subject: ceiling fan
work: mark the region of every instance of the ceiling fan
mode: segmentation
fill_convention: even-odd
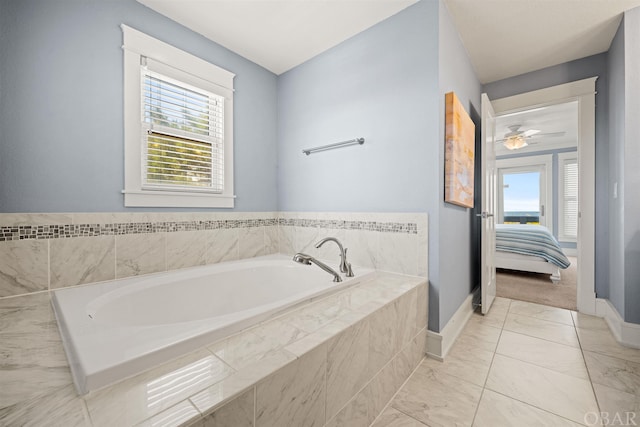
[[[502,143],[507,149],[512,150],[520,149],[536,142],[533,141],[526,141],[532,139],[535,135],[535,138],[546,137],[554,137],[563,136],[566,132],[540,133],[542,131],[535,129],[530,129],[523,131],[520,130],[522,124],[507,126],[511,130],[505,134],[503,139],[497,140],[496,143]]]

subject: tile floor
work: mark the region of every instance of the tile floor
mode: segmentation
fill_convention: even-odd
[[[631,426],[640,425],[640,351],[619,346],[602,319],[562,309],[498,297],[488,315],[474,314],[468,323],[444,362],[425,358],[372,426],[450,427],[455,426],[499,427],[504,426],[577,426],[602,425]]]

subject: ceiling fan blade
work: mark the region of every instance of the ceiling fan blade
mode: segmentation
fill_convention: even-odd
[[[563,136],[567,133],[563,131],[561,132],[541,133],[537,133],[537,134],[530,136],[534,138],[549,137],[558,137]]]
[[[537,134],[542,131],[535,129],[531,129],[524,131],[522,134],[522,136],[527,137],[529,137],[533,135]]]

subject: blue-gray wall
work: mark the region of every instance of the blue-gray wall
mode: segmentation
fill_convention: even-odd
[[[640,167],[640,120],[640,77],[640,8],[636,8],[625,13],[624,18],[624,26],[625,40],[624,44],[625,56],[625,117],[624,180],[625,198],[623,199],[624,207],[624,267],[625,301],[624,318],[626,322],[640,324]]]
[[[598,297],[609,298],[609,265],[606,261],[609,257],[609,209],[606,201],[609,197],[608,179],[609,175],[609,115],[608,111],[609,91],[607,69],[607,54],[603,53],[550,67],[484,85],[482,90],[487,93],[490,99],[497,99],[587,78],[597,76],[596,87],[596,162],[595,169],[596,179],[595,248],[596,252],[595,279],[596,292]]]
[[[279,207],[282,211],[373,211],[425,212],[434,189],[427,178],[428,171],[437,167],[435,136],[438,128],[437,55],[438,2],[422,1],[280,76],[278,83],[278,173]],[[306,156],[300,151],[304,148],[318,146],[356,138],[365,137],[365,144]]]
[[[444,93],[454,90],[478,125],[480,85],[443,1],[421,1],[366,31],[280,76],[278,83],[278,172],[279,208],[283,211],[376,211],[425,212],[429,213],[429,278],[430,286],[429,329],[440,332],[474,286],[471,258],[471,210],[444,204]],[[307,156],[300,151],[304,148],[336,142],[362,136],[366,144]]]
[[[276,166],[276,75],[132,0],[105,1],[99,0],[2,0],[0,12],[0,191],[0,212],[67,212],[124,211],[123,200],[123,63],[121,22],[235,73],[234,122],[236,211],[275,211],[277,207]]]
[[[607,262],[609,266],[609,275],[608,279],[609,287],[608,298],[623,318],[625,314],[624,299],[624,217],[623,213],[624,201],[624,137],[626,124],[625,119],[625,55],[624,32],[625,24],[623,20],[614,38],[608,53],[607,64],[608,68],[609,120],[609,173],[607,184],[611,191],[607,201],[609,217],[608,229],[609,233],[608,252],[605,259],[600,262]],[[618,196],[614,197],[613,189],[617,182],[618,188]]]
[[[478,222],[472,209],[467,209],[444,202],[444,166],[445,116],[444,101],[446,93],[454,91],[476,125],[476,131],[480,129],[481,95],[481,86],[444,2],[441,2],[439,13],[439,98],[440,109],[438,137],[436,141],[438,152],[437,166],[429,174],[432,188],[437,181],[437,192],[429,193],[430,211],[438,212],[438,221],[430,230],[429,266],[430,294],[429,328],[434,331],[441,331],[475,286],[479,284],[476,260],[477,248],[472,246],[472,235]],[[432,305],[431,300],[440,304],[438,310]],[[475,190],[479,191],[480,183],[476,181]],[[476,158],[480,157],[479,151]]]

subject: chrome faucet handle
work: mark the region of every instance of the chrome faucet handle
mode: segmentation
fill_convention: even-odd
[[[345,269],[346,277],[354,277],[354,275],[351,264],[346,261],[346,257],[348,249],[349,248],[345,248],[344,251],[344,255],[343,262],[345,265]]]

